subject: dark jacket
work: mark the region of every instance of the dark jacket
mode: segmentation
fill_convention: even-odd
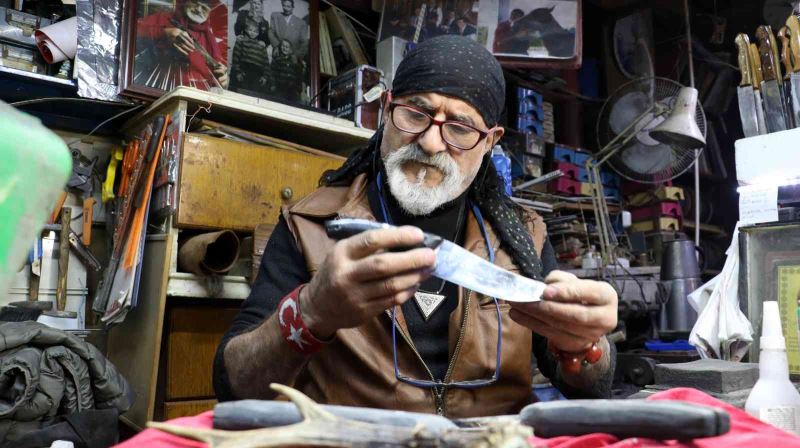
[[[93,409],[114,409],[121,413],[127,411],[133,404],[134,392],[116,368],[92,345],[85,342],[78,337],[36,322],[6,322],[0,325],[0,440],[6,442],[23,437],[25,432],[42,428],[55,423],[63,416]]]

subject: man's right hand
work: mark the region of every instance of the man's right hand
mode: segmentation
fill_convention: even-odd
[[[186,56],[194,50],[194,44],[187,32],[175,27],[168,27],[163,29],[166,36],[173,45],[175,49]]]
[[[400,305],[413,296],[419,284],[430,276],[430,271],[435,263],[435,252],[428,248],[418,248],[400,252],[389,252],[388,249],[418,246],[423,242],[423,232],[416,227],[404,226],[403,227],[368,231],[337,242],[308,285],[301,292],[299,299],[301,312],[304,320],[312,334],[322,339],[329,339],[338,329],[355,327],[396,305]]]

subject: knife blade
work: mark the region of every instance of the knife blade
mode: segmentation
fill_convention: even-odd
[[[751,74],[753,83],[754,95],[756,106],[756,111],[758,123],[759,134],[767,134],[766,122],[765,119],[763,106],[763,102],[760,90],[763,77],[762,77],[760,56],[757,47],[754,43],[750,43],[750,52]]]
[[[791,90],[790,74],[794,71],[791,51],[790,46],[790,32],[788,26],[782,26],[778,32],[778,38],[781,44],[780,54],[782,63],[784,67],[783,75],[781,79],[782,83],[784,104],[784,109],[786,113],[786,118],[787,128],[793,129],[796,126],[792,110]]]
[[[436,260],[433,271],[434,276],[477,292],[506,301],[523,302],[532,302],[539,301],[547,285],[542,282],[524,277],[501,268],[447,240],[435,235],[426,233],[422,245],[435,250]],[[343,218],[325,222],[326,231],[329,237],[337,239],[347,238],[364,231],[393,227],[388,224],[361,219]]]
[[[734,40],[738,50],[738,62],[741,74],[741,80],[740,84],[737,88],[740,116],[743,130],[745,137],[751,137],[759,134],[755,95],[750,67],[751,67],[749,52],[749,39],[747,34],[739,33]]]
[[[777,132],[787,130],[786,124],[783,98],[780,85],[777,76],[774,43],[770,38],[771,31],[769,25],[760,25],[756,31],[756,35],[758,42],[758,48],[761,59],[763,79],[761,86],[761,91],[765,114],[765,119],[768,132]]]
[[[526,406],[519,414],[523,423],[533,427],[535,435],[547,438],[565,435],[576,436],[598,432],[611,434],[620,438],[641,437],[659,440],[685,440],[722,435],[730,431],[730,415],[722,409],[691,403],[634,399],[630,400],[584,400],[577,400],[541,402]]]
[[[790,50],[794,61],[793,70],[790,77],[793,117],[796,125],[800,125],[800,18],[794,15],[790,15],[786,21],[786,25],[789,29]]]

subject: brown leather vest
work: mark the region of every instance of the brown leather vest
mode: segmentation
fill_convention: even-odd
[[[398,381],[395,376],[392,357],[391,316],[386,312],[356,328],[338,330],[333,342],[312,357],[293,385],[315,400],[324,403],[434,413],[439,408],[448,417],[457,418],[515,413],[532,400],[531,385],[532,336],[529,330],[512,321],[508,316],[509,304],[500,301],[503,337],[500,379],[493,385],[476,389],[447,388],[439,398],[431,389],[421,388]],[[490,378],[496,369],[497,315],[492,299],[460,288],[458,307],[451,313],[448,338],[450,362],[446,381]],[[327,236],[322,224],[325,220],[341,217],[361,218],[375,220],[367,200],[367,178],[362,174],[348,187],[322,187],[283,212],[312,275],[316,272],[335,242]],[[411,342],[402,311],[398,306],[398,364],[402,373],[412,378],[430,380],[431,376]],[[467,220],[464,247],[479,256],[487,258],[484,239],[474,216],[470,213]],[[545,225],[538,215],[531,214],[526,221],[540,255],[545,238]],[[485,223],[495,254],[495,264],[512,271],[518,270],[506,253],[498,247],[499,243],[489,224]]]

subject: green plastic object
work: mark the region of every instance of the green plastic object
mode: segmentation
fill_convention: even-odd
[[[53,208],[71,173],[72,163],[70,152],[61,138],[41,124],[37,118],[19,111],[0,100],[0,296],[6,295],[12,278],[22,266],[35,239]]]

